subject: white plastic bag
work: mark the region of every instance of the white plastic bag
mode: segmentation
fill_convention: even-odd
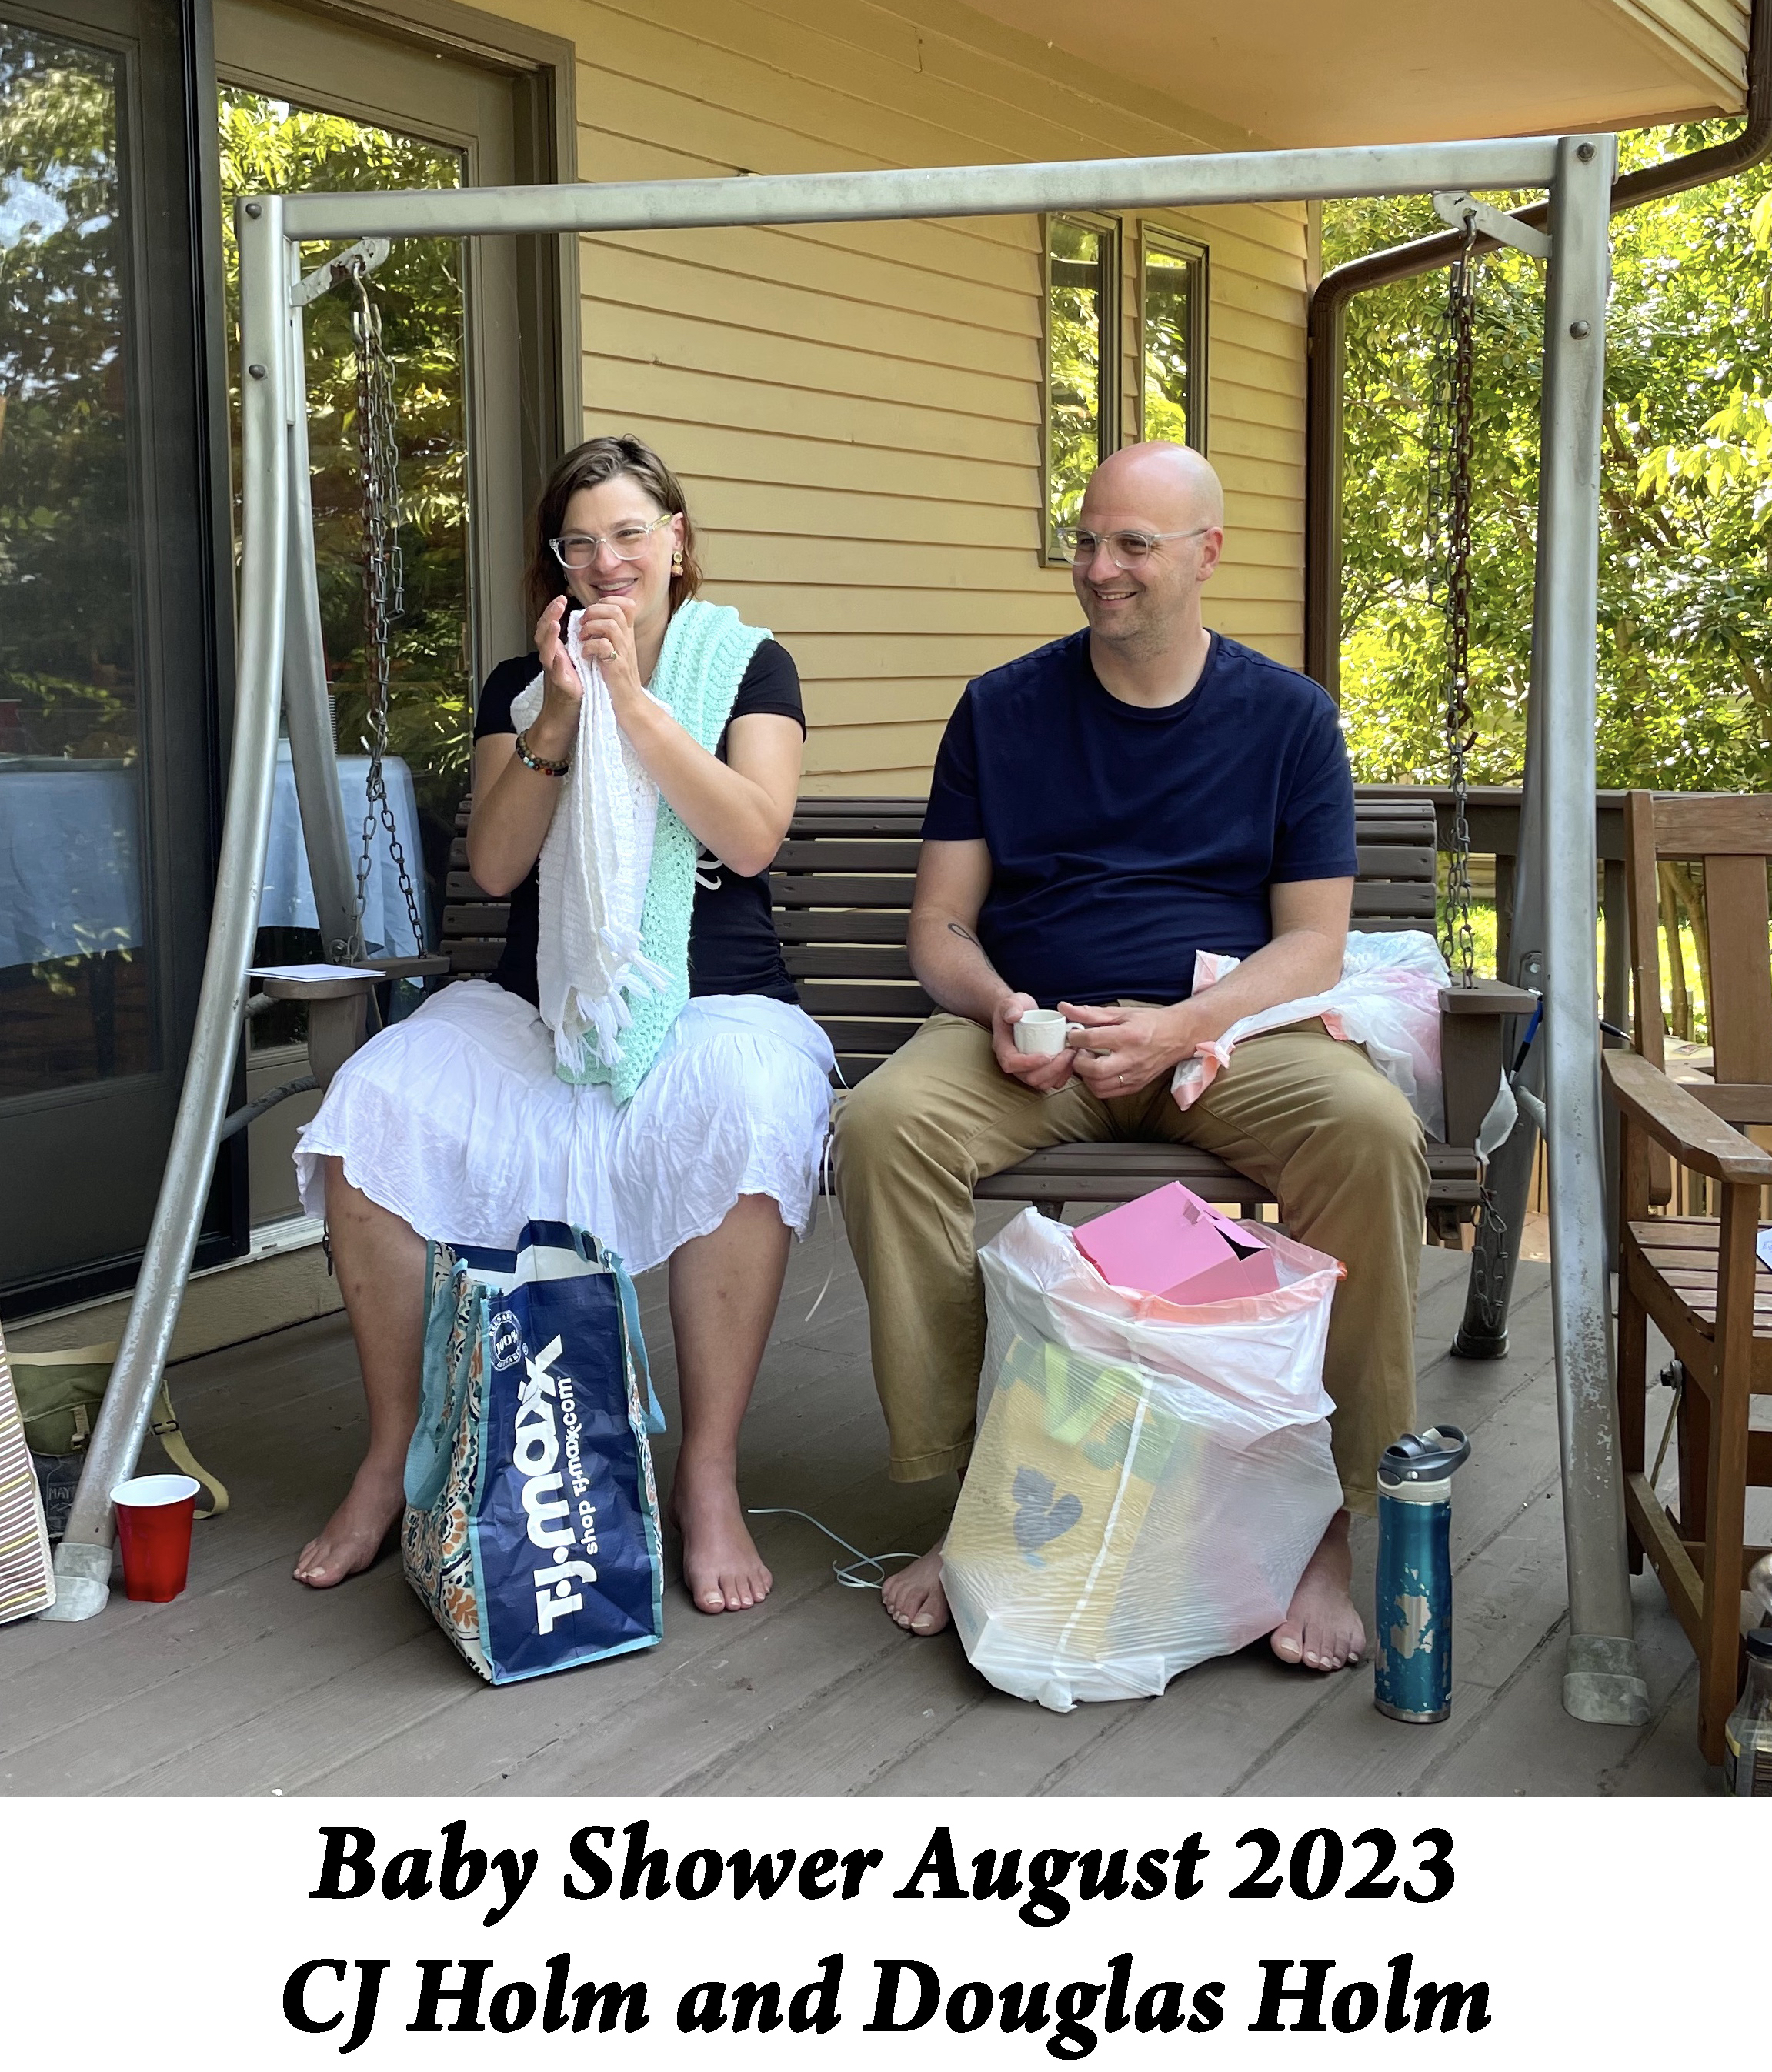
[[[1239,1650],[1281,1622],[1308,1560],[1341,1502],[1320,1375],[1338,1262],[1257,1226],[1250,1229],[1276,1252],[1281,1285],[1274,1293],[1186,1309],[1108,1284],[1078,1249],[1074,1232],[1028,1209],[981,1251],[989,1314],[985,1374],[992,1392],[944,1553],[944,1583],[968,1659],[997,1688],[1063,1712],[1077,1702],[1157,1695],[1173,1676],[1203,1659]]]
[[[1189,1108],[1229,1061],[1235,1045],[1246,1038],[1319,1016],[1331,1037],[1363,1046],[1372,1064],[1404,1095],[1431,1139],[1445,1134],[1440,1029],[1440,993],[1450,982],[1445,963],[1431,938],[1415,930],[1348,935],[1342,976],[1334,987],[1318,994],[1279,1005],[1238,1020],[1215,1040],[1202,1044],[1175,1068],[1171,1088],[1178,1107]],[[1197,951],[1193,990],[1195,997],[1235,968],[1240,959]]]

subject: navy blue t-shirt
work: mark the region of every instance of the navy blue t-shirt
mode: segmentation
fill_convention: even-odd
[[[1086,628],[973,680],[954,710],[937,755],[924,837],[987,842],[993,872],[977,927],[982,946],[1005,982],[1044,1005],[1109,1003],[1124,997],[1170,1003],[1190,995],[1197,949],[1246,957],[1272,939],[1268,889],[1272,884],[1356,875],[1353,787],[1335,705],[1312,680],[1217,633],[1196,688],[1178,704],[1153,709],[1112,697],[1092,670]]]

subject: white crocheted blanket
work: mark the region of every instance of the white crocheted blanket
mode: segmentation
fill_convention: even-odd
[[[581,611],[569,613],[563,636],[583,688],[571,771],[540,855],[537,978],[540,1013],[555,1036],[557,1059],[567,1068],[579,1066],[590,1035],[600,1062],[612,1067],[621,1059],[621,1034],[632,1020],[629,993],[664,991],[669,976],[643,953],[642,925],[659,812],[659,791],[619,727],[602,671],[579,653],[577,637]],[[512,703],[512,722],[520,730],[532,723],[541,710],[545,684],[541,673]]]

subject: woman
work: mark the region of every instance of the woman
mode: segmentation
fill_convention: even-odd
[[[670,1514],[683,1535],[685,1583],[697,1608],[713,1614],[759,1603],[771,1583],[744,1523],[736,1487],[738,1434],[783,1285],[789,1239],[808,1221],[828,1113],[829,1044],[797,1005],[771,919],[767,870],[795,809],[805,728],[796,671],[786,651],[730,610],[699,600],[694,531],[676,477],[637,438],[593,438],[561,461],[542,495],[530,584],[537,650],[492,671],[478,705],[468,860],[478,884],[512,901],[506,948],[493,983],[455,982],[363,1048],[339,1072],[295,1153],[304,1203],[325,1219],[368,1396],[369,1446],[346,1499],[295,1564],[298,1581],[328,1588],[371,1563],[403,1509],[403,1470],[419,1398],[426,1238],[509,1248],[532,1217],[588,1228],[639,1272],[668,1260],[683,1427]],[[557,861],[589,809],[574,790],[573,759],[600,722],[606,754],[586,771],[609,775],[652,848],[644,882],[644,935],[601,1003],[590,1001]]]

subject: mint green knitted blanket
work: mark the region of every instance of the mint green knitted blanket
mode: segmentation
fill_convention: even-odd
[[[598,1057],[595,1032],[586,1035],[578,1066],[556,1063],[557,1075],[571,1083],[608,1084],[619,1104],[629,1100],[655,1062],[675,1021],[689,1000],[688,948],[700,844],[661,796],[642,918],[643,956],[667,975],[662,991],[637,985],[624,993],[632,1018],[620,1036],[620,1059],[611,1066]],[[693,738],[711,753],[717,746],[744,674],[759,645],[772,636],[768,630],[745,625],[734,609],[691,598],[674,611],[648,688]]]

